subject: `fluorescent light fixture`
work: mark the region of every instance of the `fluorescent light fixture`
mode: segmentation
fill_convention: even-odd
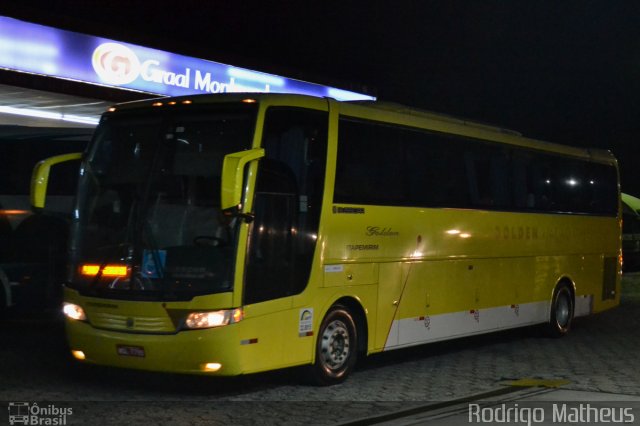
[[[85,124],[96,125],[99,123],[99,118],[74,115],[25,108],[18,108],[7,106],[0,106],[0,113],[10,114],[30,117],[65,121]]]
[[[285,83],[285,79],[281,77],[253,71],[237,68],[229,68],[227,73],[230,77],[234,77],[239,79],[252,81],[275,86],[283,86]]]
[[[56,46],[46,45],[39,42],[25,41],[18,41],[14,38],[10,38],[0,37],[0,53],[1,57],[7,56],[8,59],[15,58],[15,54],[26,57],[32,56],[30,57],[36,56],[40,58],[45,57],[57,57],[59,54],[59,50]]]
[[[330,97],[343,101],[370,100],[375,102],[376,98],[372,96],[369,96],[353,92],[335,88],[329,88],[328,91],[329,97]]]

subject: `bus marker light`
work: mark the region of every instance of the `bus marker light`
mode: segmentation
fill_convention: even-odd
[[[77,350],[71,350],[72,356],[78,360],[85,360],[86,358],[86,357],[83,351]]]

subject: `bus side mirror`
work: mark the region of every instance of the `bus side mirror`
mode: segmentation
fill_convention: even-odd
[[[31,205],[34,210],[44,209],[51,167],[61,163],[80,160],[82,156],[82,153],[70,153],[51,157],[37,163],[33,170],[31,181],[30,199]]]
[[[221,182],[221,208],[224,210],[237,207],[241,202],[244,173],[245,166],[250,162],[261,158],[265,156],[265,152],[263,148],[255,148],[250,150],[233,153],[226,155],[223,162]]]

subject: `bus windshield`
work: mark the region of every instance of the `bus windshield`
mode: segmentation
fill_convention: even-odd
[[[231,291],[236,239],[234,221],[226,218],[220,208],[220,178],[224,156],[229,153],[241,151],[251,147],[256,114],[251,105],[220,106],[197,110],[189,108],[188,114],[177,109],[159,115],[157,110],[130,114],[123,112],[104,116],[83,162],[73,226],[70,253],[74,287],[86,294],[124,298],[162,300],[188,300],[197,295]]]

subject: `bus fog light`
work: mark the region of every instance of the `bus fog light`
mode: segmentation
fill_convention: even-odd
[[[219,363],[207,363],[202,366],[202,368],[203,370],[209,372],[215,372],[221,369],[222,365]]]
[[[71,352],[74,358],[75,358],[78,360],[85,360],[86,358],[86,357],[83,351],[77,350],[71,350]]]
[[[223,326],[241,321],[243,317],[243,312],[241,308],[230,310],[224,310],[205,312],[193,312],[188,315],[185,321],[186,328],[195,329],[210,328]]]
[[[86,315],[84,309],[78,305],[71,303],[64,303],[63,308],[63,312],[65,316],[71,319],[77,320],[81,321],[86,320]]]

